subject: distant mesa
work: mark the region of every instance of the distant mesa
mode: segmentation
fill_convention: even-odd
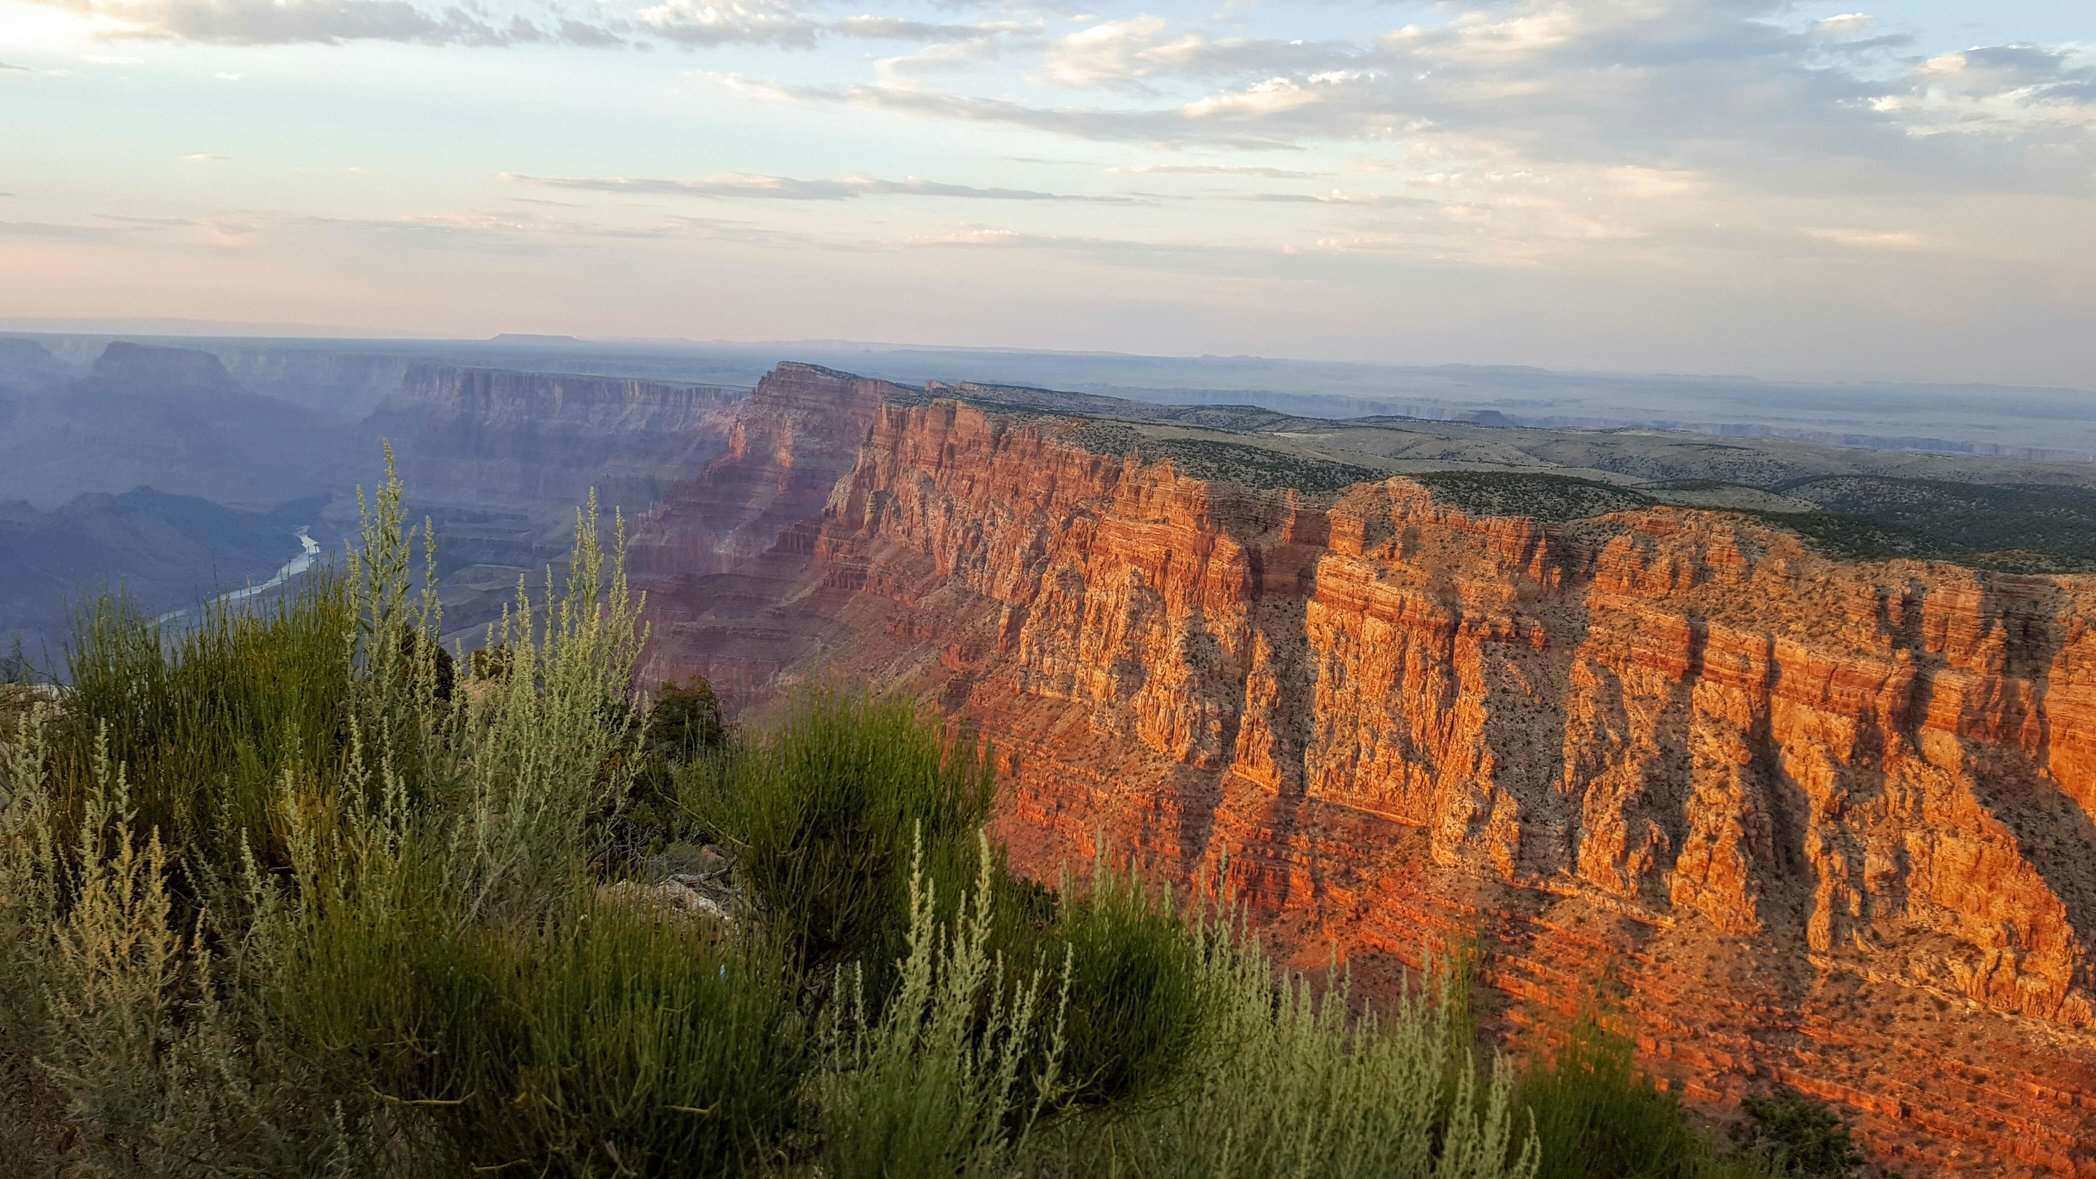
[[[0,336],[0,387],[30,390],[61,382],[71,375],[64,363],[39,341],[23,337]]]
[[[232,390],[238,387],[217,356],[198,350],[116,341],[109,343],[93,365],[90,378],[99,384],[125,388],[154,387],[205,390]]]
[[[537,346],[583,346],[585,341],[572,335],[554,334],[514,333],[504,332],[490,338],[489,343]]]

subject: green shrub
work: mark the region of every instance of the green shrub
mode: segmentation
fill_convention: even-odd
[[[403,1128],[383,1118],[350,1120],[339,1091],[283,1042],[257,995],[242,988],[245,945],[200,917],[192,923],[176,914],[174,853],[154,831],[136,827],[123,770],[108,759],[104,742],[77,818],[63,816],[47,794],[14,789],[0,815],[0,1010],[0,1138],[20,1172],[111,1176],[264,1174],[355,1175],[377,1168],[399,1176],[416,1173]],[[39,764],[41,737],[34,720],[0,748],[10,785],[20,788]],[[228,944],[230,953],[213,953],[213,942]]]
[[[881,1007],[868,1001],[865,971],[856,964],[839,970],[836,1000],[826,1008],[823,1036],[828,1066],[818,1085],[824,1132],[824,1168],[831,1175],[900,1178],[1007,1175],[1035,1124],[1061,1098],[1060,1060],[1064,1043],[1063,998],[1068,992],[1070,968],[1017,971],[993,945],[996,867],[986,837],[979,841],[979,869],[973,888],[956,895],[950,916],[942,918],[938,884],[926,871],[920,842],[915,844],[907,878],[906,947],[893,996]]]
[[[702,677],[694,676],[686,680],[667,683],[660,690],[649,713],[642,745],[643,756],[649,761],[675,766],[718,751],[726,742],[728,731],[720,703],[710,683]]]
[[[1542,1145],[1544,1179],[1716,1179],[1767,1174],[1754,1160],[1725,1156],[1674,1094],[1661,1088],[1636,1067],[1632,1042],[1606,1027],[1597,1011],[1582,1012],[1552,1059],[1525,1072],[1517,1089],[1517,1106],[1532,1115]]]
[[[907,928],[912,840],[920,839],[935,876],[955,871],[988,811],[995,783],[986,752],[946,737],[905,702],[820,693],[809,697],[766,739],[732,750],[725,758],[688,767],[681,781],[682,803],[711,837],[736,849],[738,873],[769,920],[782,930],[797,961],[819,973],[852,960],[879,974],[899,955]]]
[[[297,595],[265,610],[209,606],[199,627],[168,643],[157,628],[121,600],[101,600],[78,616],[69,656],[72,688],[51,733],[51,790],[62,813],[77,817],[93,788],[98,745],[125,771],[135,822],[183,851],[178,868],[185,876],[231,873],[245,845],[272,862],[280,857],[268,814],[271,800],[285,774],[311,779],[339,772],[345,731],[353,624],[344,583],[322,571],[311,575]]]
[[[1209,1179],[1243,1177],[1527,1177],[1536,1173],[1539,1145],[1512,1104],[1512,1077],[1503,1059],[1478,1069],[1460,996],[1469,981],[1444,970],[1384,1015],[1352,1012],[1346,977],[1335,973],[1319,988],[1297,975],[1280,978],[1257,940],[1241,934],[1231,922],[1211,915],[1195,931],[1205,1023],[1193,1059],[1162,1100],[1142,1104],[1130,1117],[1111,1107],[1065,1121],[1028,1163],[1039,1175],[1127,1175]]]
[[[1081,897],[1064,900],[1046,939],[1049,956],[1058,956],[1066,945],[1071,967],[1063,1069],[1072,1103],[1098,1105],[1154,1096],[1184,1070],[1195,1052],[1207,1012],[1197,945],[1168,896],[1151,891],[1134,874],[1110,872],[1102,862],[1096,866],[1090,889]]]
[[[170,643],[125,605],[106,601],[84,613],[72,656],[76,685],[57,713],[0,740],[0,1017],[0,1140],[37,1169],[87,1174],[403,1174],[450,1169],[445,1129],[473,1112],[462,1093],[495,1093],[477,1081],[540,1069],[508,1089],[502,1119],[535,1148],[544,1168],[613,1169],[550,1128],[556,1123],[645,1159],[661,1140],[682,1153],[744,1154],[798,1085],[792,1032],[783,990],[752,985],[752,973],[776,980],[776,964],[650,933],[624,950],[617,918],[588,921],[597,836],[580,820],[621,800],[639,730],[626,701],[641,636],[613,546],[608,572],[592,511],[581,517],[563,591],[520,603],[501,629],[514,661],[499,690],[445,693],[433,585],[410,594],[412,541],[391,463],[345,578],[314,575],[300,594],[265,612],[214,607],[199,630]],[[703,1128],[668,1131],[643,1115],[702,1092],[704,1078],[731,1074],[752,1087]],[[785,1070],[776,1081],[659,1021],[675,1011],[704,1019],[703,1036],[734,1034]],[[574,1097],[543,1100],[549,1079],[579,1072],[636,1103],[613,1110]],[[562,1020],[578,992],[590,1015]]]
[[[389,922],[378,906],[311,928],[308,955],[291,971],[282,1006],[316,1051],[362,1064],[383,1099],[422,1114],[460,1167],[522,1167],[531,1174],[729,1174],[761,1165],[793,1125],[807,1059],[779,956],[758,944],[731,944],[680,917],[650,912],[634,903],[606,901],[577,921],[528,929],[431,930],[414,921]]]
[[[647,713],[640,741],[639,760],[630,800],[617,822],[617,841],[630,862],[662,843],[685,835],[690,825],[679,804],[677,774],[696,760],[719,756],[731,736],[722,707],[709,682],[699,676],[663,685]]]
[[[1837,1179],[1858,1173],[1865,1161],[1854,1145],[1845,1121],[1825,1104],[1786,1088],[1766,1094],[1748,1094],[1741,1103],[1745,1120],[1735,1128],[1734,1139],[1742,1154],[1777,1175]]]

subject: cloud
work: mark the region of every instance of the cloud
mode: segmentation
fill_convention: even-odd
[[[677,236],[678,230],[672,225],[632,226],[543,217],[527,212],[466,211],[377,218],[310,216],[291,220],[291,226],[332,230],[381,239],[389,245],[482,251],[495,254],[543,253],[622,240],[660,240]],[[244,227],[247,232],[260,232],[254,227]]]
[[[1009,50],[1038,44],[1041,29],[1037,23],[1008,21],[974,25],[931,25],[918,22],[883,22],[879,27],[918,34],[917,39],[930,42],[912,53],[881,59],[875,64],[879,78],[886,83],[917,76],[959,71],[1003,56]],[[842,22],[847,31],[859,27],[857,22],[881,20],[861,17]]]
[[[197,223],[187,218],[170,218],[134,216],[102,213],[95,215],[101,220],[124,225],[146,228],[175,228],[192,226]]]
[[[1240,199],[1257,202],[1315,204],[1360,207],[1431,207],[1439,205],[1437,201],[1409,194],[1361,193],[1333,190],[1325,193],[1282,193],[1266,192],[1243,195]]]
[[[1904,123],[1911,134],[1927,137],[1943,135],[1980,135],[1995,137],[2035,136],[2053,143],[2058,132],[2079,133],[2084,162],[2096,163],[2096,151],[2091,151],[2089,132],[2096,132],[2096,66],[2066,50],[2026,44],[1978,47],[1931,57],[1914,66],[1905,86],[1873,99],[1872,109]]]
[[[731,45],[765,45],[793,49],[811,49],[828,39],[912,42],[945,46],[948,54],[989,53],[997,38],[1010,34],[1023,34],[1036,26],[1023,22],[954,23],[865,14],[830,20],[815,16],[791,0],[664,0],[636,13],[639,30],[669,42],[695,48]]]
[[[229,161],[231,157],[224,154],[203,152],[185,154],[181,158],[184,162],[197,163],[220,162]]]
[[[1280,277],[1273,268],[1284,259],[1284,251],[1232,242],[1168,241],[1035,232],[1000,226],[970,225],[938,232],[910,236],[897,243],[905,250],[1004,250],[1052,252],[1077,257],[1099,265],[1130,269],[1180,271],[1205,274],[1257,274],[1266,278]]]
[[[471,2],[437,6],[402,0],[33,0],[99,19],[110,37],[246,46],[382,41],[436,45],[496,47],[543,43],[601,47],[623,44],[625,40],[605,26],[560,15],[539,22],[517,15],[506,21],[486,15],[483,6]]]
[[[1136,202],[1138,198],[1122,195],[1078,195],[1002,187],[981,187],[933,181],[912,177],[899,180],[854,176],[831,179],[804,179],[758,174],[730,174],[698,179],[674,179],[611,177],[550,177],[505,173],[505,179],[553,188],[582,191],[720,199],[747,199],[793,201],[846,201],[867,197],[892,196],[1017,201],[1064,201],[1123,204]]]
[[[1843,37],[1852,37],[1865,32],[1875,24],[1875,18],[1866,13],[1852,12],[1827,17],[1814,22],[1813,30],[1822,34]]]
[[[1205,127],[1181,109],[1108,109],[1038,106],[1001,99],[895,87],[861,85],[839,90],[805,88],[789,92],[799,101],[836,102],[899,114],[1014,126],[1091,140],[1154,143],[1168,145],[1202,143],[1248,150],[1297,150],[1297,145],[1284,139],[1225,128],[1220,120],[1215,127]]]
[[[1148,15],[1098,23],[1054,41],[1043,59],[1048,80],[1074,88],[1114,87],[1151,91],[1146,80],[1165,76],[1203,79],[1262,78],[1278,72],[1305,73],[1342,68],[1363,60],[1366,51],[1343,43],[1230,38],[1212,39],[1200,33],[1168,34],[1165,20]]]
[[[689,46],[712,46],[732,44],[766,44],[794,48],[813,48],[823,30],[821,25],[805,17],[792,5],[769,0],[669,0],[638,12],[637,19],[646,30],[669,41]]]
[[[19,221],[0,221],[0,237],[63,240],[86,240],[111,239],[127,231],[122,227]]]
[[[1285,77],[1274,77],[1241,90],[1208,96],[1185,105],[1182,110],[1189,119],[1257,117],[1292,110],[1322,101],[1324,96],[1314,87]]]
[[[1108,173],[1139,175],[1240,176],[1272,179],[1310,179],[1331,175],[1325,172],[1296,170],[1254,165],[1200,164],[1165,164],[1161,165],[1120,166],[1107,168]]]
[[[1836,227],[1832,228],[1808,228],[1802,231],[1806,237],[1842,247],[1859,250],[1909,252],[1929,248],[1930,243],[1925,237],[1909,232]]]

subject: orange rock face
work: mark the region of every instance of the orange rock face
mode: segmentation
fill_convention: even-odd
[[[904,403],[879,384],[796,367],[766,381],[803,418],[759,439],[757,396],[746,436],[651,521],[660,560],[720,571],[667,587],[672,615],[656,668],[721,672],[746,703],[804,677],[905,685],[985,730],[1002,750],[1011,789],[998,822],[1021,864],[1046,874],[1096,845],[1187,881],[1218,870],[1310,962],[1338,943],[1367,973],[1451,936],[1479,939],[1508,1036],[1540,1034],[1602,987],[1625,1008],[1653,1065],[1713,1109],[1776,1079],[1850,1106],[1881,1157],[1934,1170],[2096,1173],[2096,635],[2096,581],[1988,574],[1923,562],[1843,563],[1817,555],[1792,535],[1720,514],[1664,509],[1559,524],[1465,516],[1405,479],[1356,486],[1330,500],[1204,481],[1075,446],[1068,422],[990,415],[956,402]],[[740,604],[684,596],[727,574],[742,578]]]

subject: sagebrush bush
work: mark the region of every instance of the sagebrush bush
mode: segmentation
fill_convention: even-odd
[[[587,820],[623,799],[638,731],[629,683],[642,632],[621,571],[623,533],[606,559],[591,505],[580,515],[566,579],[536,603],[523,594],[498,632],[511,658],[500,685],[449,692],[439,646],[432,541],[423,533],[424,585],[413,591],[414,542],[391,457],[345,577],[318,575],[272,610],[208,609],[200,629],[170,641],[119,601],[85,611],[71,658],[74,684],[55,720],[39,714],[1,747],[7,780],[0,807],[0,976],[8,1025],[0,1034],[0,1138],[57,1171],[121,1174],[410,1174],[481,1154],[450,1132],[470,1110],[454,1091],[463,1076],[485,1104],[498,1086],[477,1082],[535,1069],[481,1125],[515,1127],[515,1137],[468,1133],[487,1146],[527,1141],[542,1167],[615,1173],[658,1147],[751,1159],[798,1084],[792,1013],[772,962],[591,911],[599,838]],[[709,1092],[724,1115],[697,1128],[665,1111]],[[588,1071],[612,1109],[546,1083],[577,1069]],[[741,1050],[777,1061],[767,1083]],[[666,1022],[676,1011],[704,1030],[697,1039]]]
[[[1429,972],[1428,983],[1384,1013],[1352,1011],[1346,977],[1335,972],[1318,987],[1299,975],[1279,979],[1260,944],[1223,915],[1209,914],[1196,930],[1206,1022],[1197,1052],[1171,1096],[1123,1117],[1106,1110],[1062,1125],[1032,1166],[1040,1174],[1214,1177],[1346,1177],[1362,1175],[1481,1179],[1533,1176],[1540,1149],[1526,1118],[1513,1109],[1511,1069],[1503,1058],[1478,1068],[1459,992],[1469,981],[1448,971]]]
[[[819,1083],[827,1174],[904,1179],[1007,1174],[1037,1121],[1058,1104],[1064,1092],[1059,1078],[1070,967],[1019,969],[994,946],[995,866],[986,837],[981,838],[975,885],[956,896],[949,915],[942,918],[938,883],[926,872],[921,841],[915,842],[907,876],[906,951],[897,971],[896,989],[883,1005],[869,1001],[862,967],[839,968],[839,984],[825,1015],[826,1070]]]

